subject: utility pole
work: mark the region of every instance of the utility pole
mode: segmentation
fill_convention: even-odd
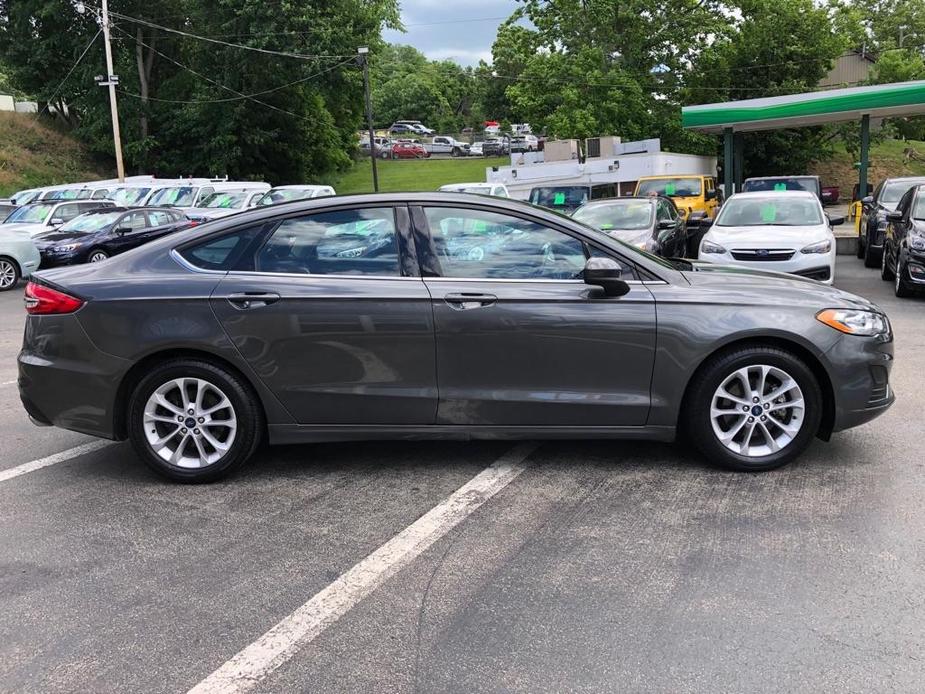
[[[361,64],[363,69],[363,74],[365,98],[365,108],[367,125],[369,134],[370,154],[371,160],[374,191],[378,193],[379,189],[377,166],[377,161],[371,102],[369,78],[368,58],[369,50],[368,46],[362,46],[357,48],[358,56],[358,60]]]
[[[100,86],[108,86],[117,170],[118,181],[124,182],[125,178],[119,122],[116,92],[115,88],[118,83],[118,76],[114,74],[113,62],[110,38],[110,21],[108,9],[108,0],[101,0],[101,18],[104,40],[107,74],[104,80],[97,76],[97,81]]]

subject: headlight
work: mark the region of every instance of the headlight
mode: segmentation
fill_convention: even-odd
[[[831,248],[831,241],[827,239],[816,243],[811,244],[801,249],[801,253],[806,254],[824,254],[830,252]]]
[[[821,322],[843,333],[860,336],[877,336],[887,334],[889,330],[889,324],[887,318],[882,314],[871,311],[850,309],[827,309],[817,313],[816,318]]]
[[[75,250],[79,247],[75,244],[69,245],[57,246],[52,249],[56,252],[70,252]]]
[[[723,247],[710,241],[704,240],[701,245],[700,251],[703,253],[719,254],[726,253],[726,249]]]
[[[918,236],[909,236],[908,239],[909,246],[914,250],[919,251],[925,251],[925,238]]]

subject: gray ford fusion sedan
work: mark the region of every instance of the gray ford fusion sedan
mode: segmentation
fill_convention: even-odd
[[[277,443],[363,439],[460,438],[626,438],[668,441],[683,431],[710,462],[744,471],[769,470],[789,462],[818,437],[864,423],[885,411],[895,399],[888,382],[894,343],[888,318],[868,300],[809,280],[771,272],[659,259],[560,215],[521,203],[479,196],[419,193],[325,198],[258,208],[163,238],[101,264],[40,272],[26,288],[27,325],[18,364],[21,399],[32,420],[115,440],[129,438],[145,463],[168,478],[190,482],[215,480],[246,462],[262,439]]]

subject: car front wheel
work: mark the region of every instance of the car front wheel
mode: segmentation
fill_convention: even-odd
[[[863,253],[864,266],[868,268],[876,268],[884,251],[882,247],[879,251],[873,248],[870,243],[865,243]]]
[[[105,251],[98,249],[94,249],[89,255],[88,262],[93,263],[103,262],[109,258],[109,255]]]
[[[890,261],[887,246],[885,242],[884,244],[881,256],[881,270],[880,274],[883,281],[891,281],[895,278],[893,272],[890,266]]]
[[[896,297],[901,298],[907,298],[913,295],[913,291],[905,279],[905,275],[907,271],[906,267],[902,264],[898,252],[896,262],[894,273],[894,292]]]
[[[211,362],[194,359],[177,359],[160,364],[149,371],[133,389],[129,405],[129,437],[136,452],[149,467],[159,474],[172,480],[190,483],[211,482],[229,474],[247,461],[257,448],[263,429],[263,414],[255,394],[236,374]]]
[[[822,393],[817,379],[805,363],[796,355],[773,346],[753,346],[731,351],[711,359],[700,371],[691,385],[687,402],[689,418],[686,424],[693,443],[710,462],[735,471],[766,471],[786,465],[805,450],[818,430],[822,415]]]

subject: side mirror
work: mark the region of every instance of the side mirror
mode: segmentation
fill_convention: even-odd
[[[887,213],[886,218],[889,221],[893,221],[895,222],[902,221],[903,217],[903,213],[899,211],[891,211]]]
[[[845,216],[829,216],[829,222],[831,226],[836,226],[843,225],[845,221]]]
[[[658,230],[665,230],[673,228],[676,224],[671,220],[664,219],[658,221],[657,226]]]
[[[872,195],[868,195],[861,200],[862,204],[871,204],[875,201],[874,200]]]
[[[705,191],[705,200],[709,201],[717,198],[717,193],[715,189],[713,190],[709,190]]]
[[[64,224],[65,220],[61,218],[52,218],[50,221],[50,225],[53,226],[60,226]]]
[[[617,262],[609,258],[590,258],[586,263],[583,275],[584,282],[589,285],[600,287],[604,290],[604,295],[608,297],[620,297],[630,292],[630,287],[622,278],[622,268]]]
[[[132,229],[130,227],[122,226],[115,229],[116,234],[121,235],[131,232]]]

